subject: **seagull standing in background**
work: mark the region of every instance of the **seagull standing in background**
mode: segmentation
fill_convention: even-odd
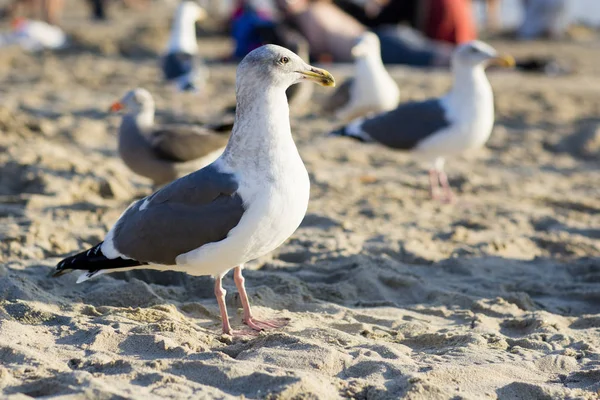
[[[138,88],[128,92],[121,100],[112,104],[109,111],[114,112],[122,111],[126,113],[123,117],[119,130],[118,141],[118,148],[119,154],[127,166],[134,172],[145,177],[152,179],[155,186],[160,187],[182,176],[205,166],[216,160],[222,153],[228,141],[232,125],[227,124],[202,127],[189,125],[154,125],[155,104],[152,95],[146,89]]]
[[[326,111],[334,113],[340,119],[346,123],[354,119],[391,110],[398,106],[400,98],[400,91],[397,85],[385,68],[381,59],[380,44],[377,35],[371,32],[365,32],[352,49],[352,54],[355,59],[354,76],[345,81],[329,99],[325,107]]]
[[[222,278],[230,269],[234,268],[234,279],[243,307],[243,322],[253,329],[258,330],[282,326],[271,321],[260,321],[253,316],[246,291],[242,271],[244,263],[268,253],[280,246],[297,229],[307,210],[310,185],[308,174],[292,138],[289,117],[289,109],[285,92],[288,87],[304,80],[310,80],[325,86],[335,86],[334,79],[329,72],[308,65],[293,52],[275,45],[266,45],[252,51],[242,61],[237,69],[236,86],[237,110],[232,134],[224,153],[212,164],[173,182],[151,195],[132,204],[122,215],[101,243],[83,252],[67,258],[58,263],[55,276],[74,270],[83,270],[78,283],[100,274],[136,268],[183,271],[193,275],[211,275],[216,277],[215,292],[221,315],[223,333],[233,334],[226,307]]]
[[[196,37],[195,22],[206,18],[206,13],[199,5],[192,1],[187,0],[180,3],[177,9],[166,52],[162,57],[161,61],[163,74],[166,81],[174,84],[177,90],[182,91],[197,91],[206,79],[208,74],[208,69],[197,58],[198,49]]]
[[[444,168],[445,158],[459,155],[466,151],[482,147],[487,141],[494,125],[494,105],[492,89],[485,73],[485,66],[492,64],[510,68],[516,64],[511,56],[500,56],[495,49],[480,41],[472,41],[459,46],[453,54],[452,67],[454,83],[452,88],[444,97],[402,104],[393,110],[370,118],[356,120],[330,134],[334,136],[346,136],[365,142],[378,142],[393,149],[409,151],[421,159],[431,162],[430,177],[430,190],[432,198],[438,198],[446,202],[451,202],[453,197]],[[444,197],[439,197],[438,191],[440,183],[444,191]]]

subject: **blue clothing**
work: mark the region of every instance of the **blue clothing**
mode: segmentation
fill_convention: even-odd
[[[379,37],[381,48],[381,57],[384,64],[400,64],[412,66],[423,67],[433,66],[437,53],[433,44],[428,40],[420,35],[415,31],[409,28],[384,28],[386,27],[372,30]]]

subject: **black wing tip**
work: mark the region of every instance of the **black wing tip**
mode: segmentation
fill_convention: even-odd
[[[366,143],[368,140],[364,137],[360,135],[355,134],[349,131],[347,124],[346,126],[341,127],[330,132],[327,136],[330,137],[345,137],[350,138],[363,143]]]
[[[76,269],[85,270],[87,269],[86,266],[89,262],[93,262],[93,258],[98,258],[98,252],[103,259],[104,257],[101,251],[101,247],[104,242],[100,242],[100,243],[84,251],[65,258],[58,263],[55,270],[51,276],[54,278],[59,277],[72,271]]]
[[[115,270],[123,268],[139,266],[149,264],[146,262],[141,262],[136,260],[120,258],[108,259],[102,252],[101,245],[102,247],[103,242],[100,243],[84,251],[64,259],[56,265],[56,270],[53,272],[52,277],[59,277],[75,270],[87,271],[93,273],[105,269]]]
[[[52,278],[56,278],[66,274],[73,271],[72,269],[59,269],[58,265],[57,268],[51,275]]]
[[[330,137],[339,136],[344,136],[345,128],[346,127],[343,127],[339,128],[329,132],[327,136],[332,136]]]

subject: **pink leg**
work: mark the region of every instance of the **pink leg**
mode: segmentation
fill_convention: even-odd
[[[229,322],[227,310],[225,301],[225,297],[227,292],[222,286],[222,276],[218,276],[215,281],[214,292],[219,306],[222,322],[222,329],[224,334],[232,335],[233,333]]]
[[[439,171],[438,175],[440,183],[444,191],[444,196],[445,194],[444,201],[446,203],[450,203],[454,200],[454,196],[450,187],[446,173],[443,171]]]
[[[242,267],[240,265],[234,269],[234,280],[239,293],[243,309],[243,322],[251,328],[258,331],[273,328],[281,328],[287,324],[283,322],[267,321],[258,320],[253,317],[247,293],[245,287],[245,279],[242,274]]]
[[[430,193],[431,198],[433,199],[437,199],[439,198],[438,193],[439,183],[438,173],[436,169],[433,168],[429,170]]]

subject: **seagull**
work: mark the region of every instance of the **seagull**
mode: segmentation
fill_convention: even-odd
[[[448,202],[452,201],[453,197],[444,168],[445,158],[458,155],[468,150],[482,147],[490,136],[494,122],[494,108],[492,88],[485,74],[485,67],[492,64],[504,67],[512,67],[516,64],[512,57],[499,55],[495,49],[480,41],[472,41],[461,45],[454,52],[452,58],[452,67],[454,82],[452,89],[443,97],[401,104],[394,110],[368,118],[358,119],[331,133],[332,136],[347,136],[363,142],[377,142],[394,149],[408,151],[427,161],[432,162],[430,173],[430,191],[432,198]],[[440,198],[438,191],[440,183],[444,191],[444,196]]]
[[[11,44],[18,44],[24,49],[30,52],[38,52],[45,49],[56,50],[65,48],[68,44],[67,37],[63,30],[56,26],[47,23],[43,21],[31,20],[19,17],[12,20],[12,30],[9,34],[3,35],[1,39],[6,45]]]
[[[345,81],[336,91],[327,102],[325,112],[335,113],[338,118],[347,123],[356,118],[392,110],[397,107],[400,99],[400,91],[397,85],[385,68],[381,59],[380,44],[377,35],[371,32],[365,32],[359,39],[357,43],[352,49],[352,54],[355,59],[354,76]]]
[[[84,270],[77,283],[101,274],[135,268],[182,271],[192,275],[211,275],[216,277],[214,289],[221,315],[223,334],[234,334],[228,319],[222,279],[229,269],[234,269],[234,280],[242,302],[244,323],[254,330],[281,327],[278,323],[257,320],[252,314],[242,272],[244,263],[268,253],[280,246],[297,229],[307,210],[310,184],[308,174],[292,138],[285,89],[306,79],[324,86],[335,86],[335,80],[329,72],[308,65],[293,52],[275,45],[265,45],[250,52],[241,62],[237,69],[236,86],[237,110],[231,137],[223,154],[213,163],[171,183],[149,196],[131,204],[108,233],[104,241],[85,251],[58,262],[54,277],[73,270]]]
[[[196,21],[206,18],[206,13],[199,5],[192,1],[187,0],[180,3],[177,9],[166,52],[161,59],[163,75],[166,81],[174,84],[179,91],[196,91],[198,83],[207,77],[208,71],[205,65],[198,65],[199,61],[196,58],[198,51],[196,36],[195,25]]]
[[[146,89],[137,88],[126,93],[122,99],[112,104],[110,108],[111,112],[125,111],[119,130],[118,139],[118,150],[121,158],[132,171],[140,175],[151,179],[156,187],[162,186],[188,173],[192,172],[213,162],[221,155],[227,144],[231,130],[231,124],[227,124],[202,127],[186,125],[170,125],[154,126],[154,119],[155,107],[153,97]]]

